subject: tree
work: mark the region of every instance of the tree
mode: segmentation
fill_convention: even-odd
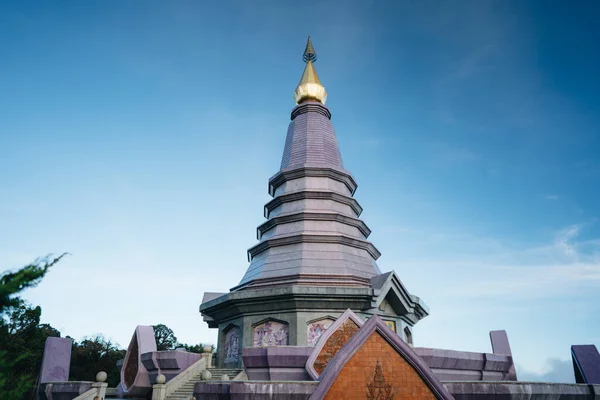
[[[47,324],[40,324],[41,308],[32,306],[20,299],[14,299],[11,306],[4,309],[3,317],[0,321],[0,341],[2,345],[2,351],[0,355],[0,391],[6,399],[26,399],[33,398],[40,369],[45,342],[48,337],[60,337],[60,332]]]
[[[35,287],[45,275],[49,269],[63,258],[68,253],[64,253],[58,257],[50,260],[50,256],[37,260],[15,272],[4,272],[0,278],[0,313],[6,307],[10,306],[14,301],[19,302],[15,298],[10,297],[16,294],[27,288]]]
[[[71,356],[70,380],[79,381],[94,381],[96,373],[100,371],[105,371],[108,377],[107,382],[110,387],[115,387],[120,381],[120,376],[119,371],[116,365],[117,361],[125,357],[126,351],[117,347],[114,343],[100,335],[86,338],[79,343],[73,340],[73,346]]]
[[[156,341],[158,351],[173,350],[178,347],[183,348],[188,352],[197,353],[203,353],[205,345],[201,343],[193,345],[183,344],[185,343],[179,343],[178,340],[174,334],[173,330],[169,328],[163,324],[153,325],[155,339]],[[214,348],[215,347],[211,345]]]
[[[49,256],[39,259],[15,272],[5,272],[0,277],[0,349],[0,391],[3,399],[18,399],[31,398],[35,395],[36,383],[41,365],[42,355],[46,338],[50,336],[60,336],[60,332],[45,323],[40,325],[41,307],[34,308],[16,296],[22,290],[36,286],[52,266],[56,264],[66,253],[52,260]]]
[[[196,353],[204,353],[204,350],[205,344],[200,343],[195,345],[181,344],[179,346],[184,348],[187,352]],[[210,345],[213,351],[214,351],[214,345]]]
[[[24,289],[36,286],[50,268],[58,262],[66,253],[54,259],[48,257],[39,259],[17,271],[3,273],[0,277],[0,398],[9,400],[30,399],[35,398],[45,343],[47,337],[61,337],[60,332],[48,324],[39,324],[42,310],[39,306],[34,307],[24,301],[16,295]],[[80,344],[73,340],[70,374],[71,380],[95,381],[96,372],[105,371],[108,375],[107,383],[114,388],[120,380],[120,375],[115,363],[124,357],[126,352],[100,334],[90,338],[85,338]],[[177,339],[172,335],[175,343]]]
[[[154,334],[158,351],[170,350],[174,350],[178,345],[178,341],[174,334],[172,330],[163,324],[159,324],[154,326],[153,325]]]

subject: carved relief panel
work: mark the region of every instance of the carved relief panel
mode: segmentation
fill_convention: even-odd
[[[315,346],[318,340],[325,331],[333,324],[334,320],[327,318],[316,321],[310,322],[307,327],[307,346]]]
[[[226,332],[225,337],[225,347],[223,355],[225,363],[237,363],[239,356],[240,330],[240,328],[236,326],[233,326]]]
[[[254,327],[253,336],[253,345],[256,347],[283,346],[288,345],[289,341],[289,333],[287,324],[275,321],[267,321]]]

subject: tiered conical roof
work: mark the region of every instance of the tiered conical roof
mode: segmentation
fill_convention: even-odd
[[[370,229],[358,218],[362,209],[353,196],[357,186],[351,174],[344,169],[329,109],[324,104],[326,93],[318,78],[313,64],[316,60],[316,54],[309,38],[303,58],[307,64],[302,78],[294,94],[298,104],[292,111],[283,154],[280,171],[269,180],[269,191],[273,198],[265,207],[266,222],[258,227],[259,243],[248,251],[250,264],[240,284],[231,290],[293,284],[333,286],[370,286],[370,278],[380,274],[376,261],[381,254],[367,239]]]

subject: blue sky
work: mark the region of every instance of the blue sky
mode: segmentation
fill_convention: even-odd
[[[310,34],[320,59],[315,66],[326,89],[344,161],[360,185],[355,196],[364,208],[363,219],[373,231],[370,238],[383,254],[378,263],[383,271],[396,270],[408,289],[428,303],[432,314],[414,328],[417,346],[490,352],[488,330],[507,329],[521,378],[571,380],[570,344],[600,344],[600,137],[600,103],[599,2],[581,1],[576,6],[557,1],[434,1],[204,2],[113,1],[97,2],[3,2],[0,11],[0,269],[13,269],[48,253],[72,252],[25,298],[43,307],[43,320],[76,338],[101,332],[126,347],[136,325],[166,323],[183,342],[214,342],[217,334],[206,327],[197,311],[204,291],[226,291],[238,283],[247,267],[246,250],[256,243],[255,228],[263,221],[262,206],[268,201],[267,180],[278,168],[293,102],[292,93],[304,68],[300,57]]]

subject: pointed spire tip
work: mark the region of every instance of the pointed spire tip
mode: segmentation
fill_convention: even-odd
[[[309,61],[313,62],[313,63],[317,61],[317,56],[312,44],[310,36],[308,36],[307,44],[304,52],[303,57],[304,62],[308,63]]]
[[[297,104],[299,104],[304,101],[316,101],[325,104],[327,93],[325,89],[321,84],[313,64],[317,59],[316,53],[312,44],[310,36],[308,38],[306,47],[303,55],[303,59],[306,64],[302,77],[299,84],[294,92],[294,97]]]

